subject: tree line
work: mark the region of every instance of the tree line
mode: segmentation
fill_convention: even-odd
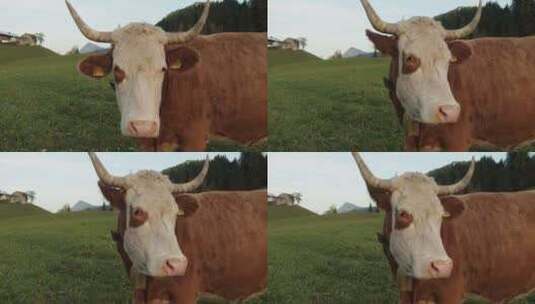
[[[519,191],[531,189],[535,189],[535,155],[531,155],[527,152],[510,152],[505,159],[497,162],[492,157],[486,156],[476,162],[475,172],[471,182],[467,190],[469,192],[504,192]],[[452,184],[460,180],[466,173],[471,162],[456,162],[432,171],[427,174],[431,176],[441,185]]]
[[[251,0],[240,2],[236,0],[224,0],[221,2],[215,2],[211,3],[210,13],[202,33],[207,34],[226,32],[267,32],[267,0]],[[167,31],[187,31],[197,22],[201,15],[204,7],[204,2],[201,1],[185,8],[173,12],[161,20],[156,25]]]
[[[267,188],[267,156],[261,153],[255,152],[243,152],[238,159],[230,160],[223,155],[219,155],[210,160],[210,167],[204,185],[197,191],[240,191],[262,189]],[[174,167],[163,170],[162,173],[169,176],[170,180],[175,183],[182,183],[190,181],[198,175],[203,165],[204,161],[189,161],[178,165]]]
[[[503,6],[495,2],[488,2],[484,7],[481,20],[475,32],[471,37],[519,37],[535,35],[535,0],[512,0],[512,4]],[[441,22],[446,29],[455,29],[460,28],[469,23],[473,18],[476,12],[476,7],[466,7],[457,9],[436,17],[435,19]]]

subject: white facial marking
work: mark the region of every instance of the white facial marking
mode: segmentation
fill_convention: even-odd
[[[136,270],[144,274],[158,277],[172,275],[181,275],[169,270],[166,263],[170,260],[175,261],[187,261],[179,245],[175,232],[176,217],[182,213],[178,207],[173,196],[169,190],[171,183],[167,177],[155,171],[141,171],[135,174],[127,176],[128,184],[132,186],[126,192],[127,216],[127,225],[124,237],[124,247]],[[140,226],[132,227],[132,210],[135,210],[139,208],[148,214],[147,220]],[[179,262],[172,262],[175,268],[186,267]]]
[[[125,74],[124,80],[116,84],[116,92],[119,108],[121,112],[121,130],[124,135],[138,137],[158,137],[160,119],[159,114],[162,95],[162,88],[164,77],[164,71],[167,67],[166,61],[165,46],[167,42],[167,37],[165,32],[159,28],[152,25],[141,23],[133,23],[113,32],[112,37],[114,41],[113,58],[114,67],[120,68]]]
[[[399,72],[396,87],[397,96],[410,117],[414,120],[424,123],[451,123],[457,120],[460,108],[452,93],[448,80],[448,71],[452,55],[445,41],[446,32],[440,23],[426,17],[416,17],[399,23],[402,31],[398,41],[399,59]],[[407,56],[413,56],[419,60],[420,64],[417,70],[411,73],[403,74],[404,61]]]
[[[391,201],[392,213],[392,232],[390,236],[390,250],[399,266],[399,271],[405,275],[419,279],[429,279],[439,276],[430,266],[432,262],[441,261],[451,261],[444,248],[441,237],[441,231],[442,219],[445,214],[444,209],[436,193],[437,185],[433,179],[419,173],[407,173],[398,177],[394,181],[397,190],[392,193]],[[401,229],[396,229],[396,215],[403,211],[411,215],[413,220],[408,227]]]

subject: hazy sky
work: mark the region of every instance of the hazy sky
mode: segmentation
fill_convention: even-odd
[[[339,207],[343,202],[349,202],[366,208],[371,201],[368,194],[367,189],[353,158],[350,153],[269,153],[269,192],[273,194],[299,192],[303,194],[302,206],[315,212],[322,213],[335,203]],[[405,172],[427,172],[455,161],[466,161],[475,156],[476,160],[487,154],[498,160],[505,158],[506,153],[362,153],[362,157],[376,176],[383,178],[389,178]]]
[[[83,153],[0,153],[0,190],[10,193],[17,191],[25,191],[32,190],[37,193],[35,204],[50,211],[55,212],[67,203],[72,205],[81,200],[97,205],[102,204],[103,198],[97,184],[98,179],[87,154]],[[205,159],[206,153],[97,153],[99,157],[110,173],[116,175],[124,175],[144,169],[148,169],[160,171],[188,160]],[[221,153],[226,155],[230,159],[239,158],[239,153]],[[208,153],[211,158],[220,153]]]
[[[369,52],[373,47],[365,35],[365,30],[371,27],[359,0],[269,0],[268,16],[269,28],[269,35],[280,38],[291,37],[306,37],[308,41],[307,51],[323,57],[331,56],[338,49],[345,51],[350,47],[356,47]],[[454,9],[460,6],[473,6],[478,4],[477,0],[443,0],[439,1],[419,0],[369,0],[382,19],[389,22],[395,22],[415,16],[435,16]],[[509,4],[512,0],[497,0],[501,5]]]
[[[0,11],[3,15],[0,19],[0,31],[13,32],[17,34],[41,32],[45,33],[45,46],[57,52],[64,53],[76,45],[82,48],[88,41],[78,30],[67,9],[64,0],[0,0]],[[198,1],[194,0],[98,0],[71,0],[71,2],[81,16],[89,25],[98,30],[109,31],[114,29],[121,25],[125,25],[131,22],[146,22],[154,24],[173,11],[187,6]]]

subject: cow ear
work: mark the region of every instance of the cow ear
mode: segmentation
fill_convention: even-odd
[[[376,33],[366,29],[366,34],[377,50],[384,54],[391,56],[396,56],[398,52],[397,47],[397,38],[393,36],[387,36]]]
[[[84,75],[94,78],[98,79],[102,78],[106,76],[111,72],[113,63],[112,62],[112,54],[103,54],[101,55],[93,55],[86,58],[79,62],[78,67],[79,72]]]
[[[189,217],[195,213],[199,207],[199,204],[198,199],[196,195],[188,194],[175,194],[174,197],[177,204],[180,210],[179,216]]]
[[[199,56],[198,52],[188,47],[182,46],[176,48],[168,50],[166,54],[167,59],[168,71],[175,71],[184,72],[194,68],[199,61],[200,56]]]
[[[113,187],[106,184],[99,180],[98,184],[101,191],[106,200],[110,202],[111,205],[115,208],[119,210],[125,210],[126,208],[126,200],[125,202],[126,194],[126,190],[122,188]]]
[[[457,40],[449,42],[448,41],[448,46],[452,54],[452,58],[451,63],[458,64],[468,59],[472,56],[472,48],[465,42],[461,40]]]
[[[443,206],[446,212],[446,214],[444,217],[448,219],[452,219],[457,217],[463,213],[466,207],[465,203],[461,200],[455,197],[451,196],[446,196],[448,197],[441,197],[440,199]]]
[[[368,190],[371,197],[376,203],[379,209],[383,210],[383,211],[387,212],[391,211],[391,193],[392,192],[381,189],[373,187],[369,185],[367,185]]]

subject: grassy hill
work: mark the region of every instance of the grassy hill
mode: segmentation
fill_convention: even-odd
[[[268,216],[270,220],[277,220],[290,218],[301,217],[314,216],[318,216],[311,211],[300,206],[268,206]]]
[[[27,48],[21,48],[21,55],[19,59],[5,63],[1,66],[0,81],[0,103],[3,107],[0,113],[0,151],[137,151],[137,145],[133,139],[122,136],[119,129],[120,115],[114,91],[110,88],[109,79],[95,80],[80,75],[76,68],[77,64],[84,56],[49,56],[33,58],[26,53]],[[211,143],[208,150],[217,151],[236,151],[244,148],[225,141]],[[19,49],[4,49],[8,53],[14,55]],[[40,47],[32,50],[39,54]],[[258,149],[264,149],[261,145]]]
[[[314,55],[304,51],[298,50],[300,51],[296,51],[277,49],[269,49],[268,52],[268,63],[269,67],[272,67],[289,64],[305,63],[306,62],[310,63],[315,62],[317,63],[322,61],[322,59]]]
[[[30,46],[20,46],[0,44],[0,65],[10,63],[14,61],[27,59],[34,58],[38,58],[58,56],[57,54],[50,50],[40,46],[28,47]]]
[[[5,201],[0,201],[0,220],[18,217],[26,216],[45,215],[50,214],[49,212],[35,205],[31,204],[25,204],[23,205],[19,204],[15,204],[9,203]]]
[[[383,83],[383,77],[387,75],[390,58],[359,58],[321,61],[315,60],[305,60],[297,54],[283,53],[270,53],[270,58],[274,63],[269,65],[269,130],[270,138],[269,145],[270,151],[345,151],[353,150],[368,151],[402,151],[402,131]],[[295,64],[290,64],[294,55],[299,57]]]

